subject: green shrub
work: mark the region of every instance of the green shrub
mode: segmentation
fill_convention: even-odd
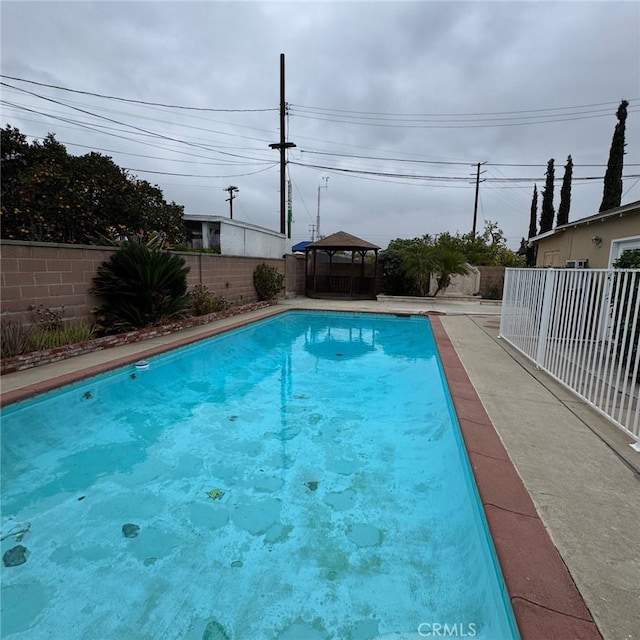
[[[194,316],[200,316],[228,309],[232,305],[224,297],[216,296],[210,292],[206,286],[202,284],[197,284],[189,294],[191,301],[191,310]]]
[[[284,275],[280,273],[277,269],[264,263],[260,263],[256,268],[254,272],[254,285],[260,300],[273,300],[280,292],[284,287]]]
[[[179,318],[188,314],[191,301],[186,292],[189,267],[185,265],[184,258],[158,248],[132,241],[126,243],[104,263],[98,269],[90,292],[103,299],[104,304],[95,311],[100,333],[115,333],[156,324],[161,321]]]
[[[7,321],[2,323],[1,328],[1,338],[0,349],[2,358],[16,356],[24,353],[28,351],[28,343],[31,332],[31,327],[26,327],[20,322]]]
[[[65,324],[55,329],[48,328],[38,329],[32,332],[29,336],[27,346],[27,351],[37,351],[83,342],[89,340],[93,337],[93,329],[85,322]]]

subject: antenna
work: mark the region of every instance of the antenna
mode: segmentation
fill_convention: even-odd
[[[320,189],[323,188],[328,189],[328,183],[329,177],[325,176],[320,179],[324,181],[324,185],[318,186],[318,192],[317,215],[316,224],[315,229],[319,240],[321,238],[320,231]]]

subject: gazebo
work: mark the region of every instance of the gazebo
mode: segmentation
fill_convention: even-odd
[[[376,293],[375,286],[377,275],[378,253],[380,247],[342,231],[340,231],[310,244],[305,249],[305,292],[308,297],[321,298],[375,299]],[[370,251],[374,252],[375,258],[373,264],[365,262],[365,257]]]

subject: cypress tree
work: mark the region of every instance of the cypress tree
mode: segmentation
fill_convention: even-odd
[[[538,198],[537,185],[534,185],[531,207],[530,216],[529,232],[528,239],[536,235],[537,204]],[[536,262],[536,246],[527,246],[525,256],[526,254],[526,265],[529,267],[534,267]]]
[[[628,101],[622,100],[618,108],[616,115],[618,119],[614,132],[612,140],[606,173],[604,179],[603,198],[599,210],[600,212],[620,206],[623,188],[622,183],[623,161],[625,142],[625,124],[627,116]]]
[[[568,223],[569,219],[569,215],[571,198],[571,187],[573,164],[571,155],[569,155],[567,161],[561,189],[559,209],[557,215],[557,226],[558,226]]]
[[[539,228],[539,232],[543,233],[552,229],[553,225],[555,211],[553,205],[554,177],[554,160],[552,157],[548,162],[547,166],[545,186],[542,195],[542,202]]]

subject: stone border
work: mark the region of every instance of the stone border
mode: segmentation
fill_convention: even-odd
[[[276,303],[269,301],[263,301],[244,305],[231,307],[227,310],[199,316],[191,317],[164,325],[160,325],[114,335],[106,336],[89,340],[84,342],[71,344],[40,351],[4,358],[0,362],[0,376],[63,360],[76,356],[95,352],[114,347],[138,342],[161,336],[165,336],[180,330],[199,326],[230,317],[271,306]]]

